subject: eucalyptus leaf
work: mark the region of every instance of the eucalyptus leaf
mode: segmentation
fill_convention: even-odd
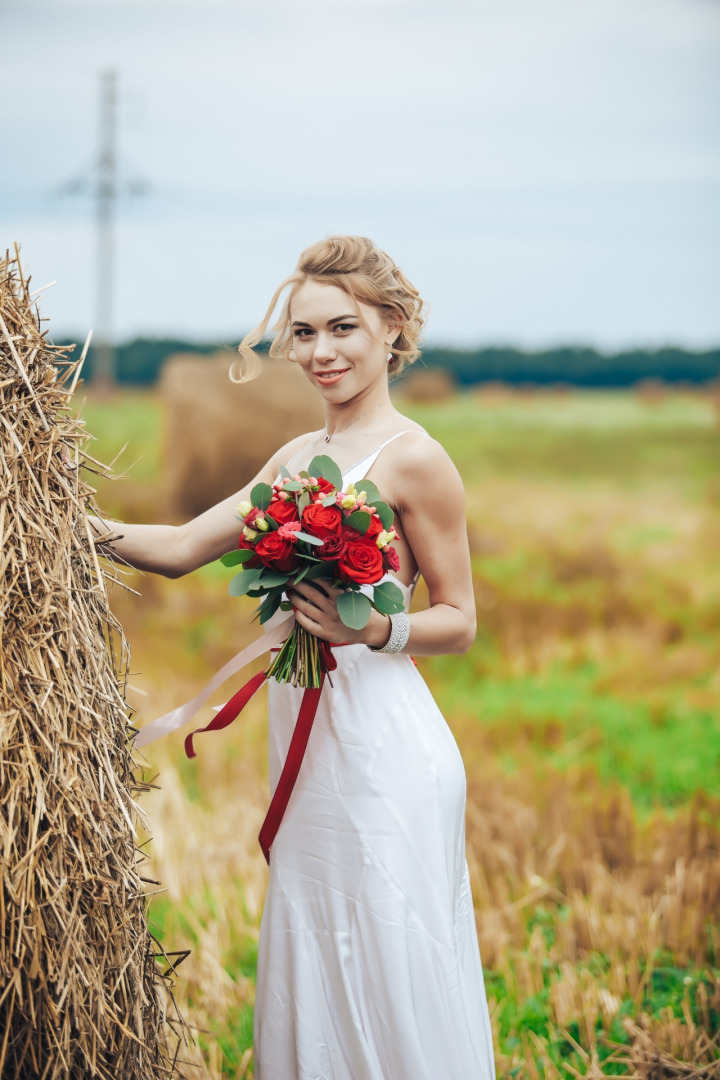
[[[252,488],[250,497],[253,505],[263,510],[267,509],[273,497],[273,490],[270,485],[263,483],[258,483]]]
[[[284,479],[292,479],[292,475],[288,469],[284,466],[281,466],[279,472],[280,477]]]
[[[387,532],[392,528],[394,520],[394,516],[393,512],[387,504],[381,501],[374,502],[376,509],[376,513],[380,518],[384,528]]]
[[[262,625],[273,616],[280,606],[282,598],[282,592],[274,594],[268,594],[267,598],[261,606],[259,613],[259,621]]]
[[[309,471],[310,475],[319,478],[321,477],[330,483],[338,490],[342,490],[343,479],[341,470],[331,457],[324,455],[319,455],[314,457],[309,466]]]
[[[369,598],[359,591],[348,591],[340,595],[337,600],[338,613],[342,622],[351,629],[361,629],[368,623],[372,608]]]
[[[370,526],[371,522],[371,517],[369,513],[361,510],[352,513],[344,518],[343,525],[351,527],[361,534],[365,534]]]
[[[283,491],[293,492],[297,492],[303,490],[303,485],[298,481],[291,480],[291,481],[283,486]]]
[[[251,588],[257,586],[260,577],[263,571],[262,568],[253,568],[251,569],[245,569],[231,580],[229,586],[229,592],[231,596],[243,596],[247,594]]]
[[[336,504],[336,494],[333,493],[324,497],[324,498],[320,500],[321,504],[325,507],[331,506]]]
[[[331,580],[334,575],[332,565],[327,562],[316,562],[315,565],[309,567],[305,577],[306,581],[324,578]]]
[[[284,585],[288,582],[289,575],[283,572],[264,569],[260,580],[257,584],[265,589],[270,589],[279,585]]]
[[[373,597],[373,602],[376,608],[383,613],[390,615],[404,611],[404,595],[398,586],[391,582],[384,582],[374,586]]]
[[[294,534],[297,539],[315,546],[322,546],[324,541],[320,538],[304,532],[303,531],[299,531]]]
[[[356,483],[356,488],[359,492],[363,491],[366,493],[367,503],[370,506],[374,506],[381,498],[380,494],[376,486],[373,482],[364,479]]]
[[[302,514],[305,508],[310,505],[311,501],[311,497],[309,492],[303,491],[299,498],[297,502],[299,516],[302,521]]]
[[[255,554],[253,550],[247,549],[236,549],[224,554],[219,561],[226,567],[232,567],[246,562],[253,558]]]

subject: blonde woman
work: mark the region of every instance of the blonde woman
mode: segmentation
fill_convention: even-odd
[[[363,630],[349,630],[338,617],[335,588],[302,582],[290,593],[298,623],[324,641],[349,643],[334,651],[339,666],[324,689],[299,775],[271,849],[269,885],[261,926],[255,1013],[255,1074],[258,1080],[485,1080],[494,1077],[491,1037],[464,846],[465,775],[458,746],[410,657],[465,652],[473,642],[476,626],[462,482],[446,451],[417,424],[400,414],[390,400],[388,378],[418,356],[424,304],[402,271],[368,239],[335,236],[304,251],[294,274],[279,287],[261,324],[240,345],[241,380],[260,364],[252,349],[264,335],[285,289],[286,293],[270,354],[298,364],[323,401],[326,426],[285,443],[244,489],[181,527],[125,525],[109,551],[140,569],[175,577],[191,571],[238,546],[237,506],[257,482],[273,483],[283,465],[298,473],[318,454],[330,454],[343,471],[344,485],[370,478],[394,511],[399,568],[395,577],[409,603],[420,574],[430,595],[428,609],[389,617],[374,611]],[[302,690],[272,681],[269,690],[270,787],[276,787],[297,718]]]

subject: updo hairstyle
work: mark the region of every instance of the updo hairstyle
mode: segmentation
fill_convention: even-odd
[[[260,372],[261,362],[254,349],[265,336],[271,319],[283,291],[290,285],[291,289],[284,302],[279,319],[271,329],[275,336],[269,350],[269,357],[292,360],[293,344],[290,313],[292,299],[297,289],[308,280],[339,287],[356,302],[374,306],[389,320],[397,323],[401,329],[390,349],[391,355],[388,365],[391,375],[396,376],[420,355],[419,345],[425,320],[424,304],[417,290],[390,257],[366,237],[334,236],[314,244],[302,252],[295,272],[278,287],[260,324],[244,337],[238,348],[240,356],[240,374],[231,371],[232,381],[243,382],[253,378]],[[360,322],[365,324],[359,310]]]

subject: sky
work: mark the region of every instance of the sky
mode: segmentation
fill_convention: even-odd
[[[97,153],[100,72],[115,69],[119,86],[118,149],[123,195],[117,203],[113,330],[116,340],[167,335],[233,343],[261,318],[274,288],[294,267],[301,249],[327,234],[356,233],[370,236],[395,258],[429,303],[428,343],[459,346],[511,344],[530,349],[584,343],[605,350],[673,344],[702,349],[720,344],[720,0],[75,0],[0,0],[0,243],[19,242],[35,288],[56,282],[40,299],[54,337],[82,337],[96,324],[94,203],[91,196],[65,194],[75,178],[91,186]]]

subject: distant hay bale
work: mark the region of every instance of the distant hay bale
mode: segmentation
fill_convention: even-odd
[[[414,369],[397,384],[397,395],[410,402],[421,404],[428,404],[444,402],[452,398],[456,392],[456,384],[454,378],[447,370],[437,367],[422,369]]]
[[[484,404],[504,404],[513,398],[515,395],[514,387],[510,384],[499,380],[493,380],[481,383],[475,386],[473,392],[474,396]]]
[[[185,1036],[170,996],[168,978],[157,965],[158,946],[149,932],[140,853],[135,847],[138,815],[134,799],[145,786],[134,782],[124,692],[127,651],[121,630],[109,611],[106,586],[90,537],[87,514],[92,489],[79,477],[83,424],[71,418],[68,382],[74,371],[62,350],[46,342],[16,253],[0,261],[0,527],[2,542],[0,689],[0,840],[2,889],[0,915],[0,1075],[7,1078],[149,1080],[179,1075],[167,1045]],[[167,1009],[173,1014],[174,1033],[168,1032]]]
[[[634,384],[633,389],[634,396],[645,405],[654,406],[666,401],[670,394],[670,387],[661,379],[652,377],[648,377],[640,380]]]
[[[165,459],[168,513],[177,518],[192,517],[237,491],[251,480],[280,445],[294,437],[323,426],[324,416],[320,399],[296,364],[264,358],[262,372],[256,379],[239,385],[231,382],[228,375],[232,356],[224,353],[208,358],[180,354],[168,359],[159,385],[166,416]]]

